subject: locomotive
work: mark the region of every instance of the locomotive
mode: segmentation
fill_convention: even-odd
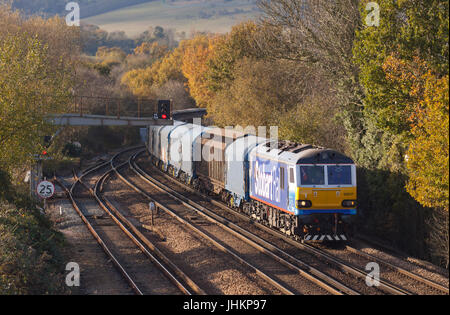
[[[357,212],[356,168],[352,159],[334,150],[311,145],[267,139],[233,129],[224,129],[174,121],[174,126],[151,126],[145,130],[146,146],[153,163],[158,167],[184,183],[202,192],[216,195],[230,207],[266,225],[303,241],[346,241],[352,234],[352,220]]]

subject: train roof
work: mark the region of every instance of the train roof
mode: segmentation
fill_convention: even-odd
[[[216,137],[220,139],[224,138],[228,138],[235,139],[246,136],[247,134],[239,130],[235,129],[231,129],[221,128],[212,126],[208,128],[210,129],[205,130],[203,137],[207,137],[211,136],[212,139],[212,137]]]
[[[263,157],[283,161],[289,164],[354,164],[354,161],[350,158],[337,151],[330,149],[307,144],[302,144],[286,141],[268,141],[265,143],[258,146],[254,152]]]

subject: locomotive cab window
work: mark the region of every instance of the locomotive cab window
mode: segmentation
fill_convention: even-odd
[[[324,185],[325,183],[325,175],[324,166],[302,166],[300,167],[301,179],[301,184],[304,185]]]
[[[351,185],[352,183],[352,177],[351,166],[345,165],[337,165],[333,166],[327,166],[328,184],[331,185]]]

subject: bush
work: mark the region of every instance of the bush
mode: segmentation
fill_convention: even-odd
[[[13,190],[9,176],[0,170],[0,184],[8,189],[0,191],[0,295],[7,294],[57,294],[68,293],[64,283],[64,260],[61,253],[61,249],[64,244],[63,236],[52,228],[51,222],[36,209],[32,200],[26,195]]]
[[[22,209],[18,208],[12,204],[0,201],[0,294],[58,294],[65,293],[64,278],[64,261],[61,255],[60,249],[63,244],[63,238],[61,234],[53,230],[49,221],[36,210]]]

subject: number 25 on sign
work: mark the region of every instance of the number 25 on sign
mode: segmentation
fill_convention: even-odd
[[[41,181],[37,186],[37,194],[43,199],[47,199],[52,197],[55,191],[55,187],[54,187],[53,183],[46,181]]]

